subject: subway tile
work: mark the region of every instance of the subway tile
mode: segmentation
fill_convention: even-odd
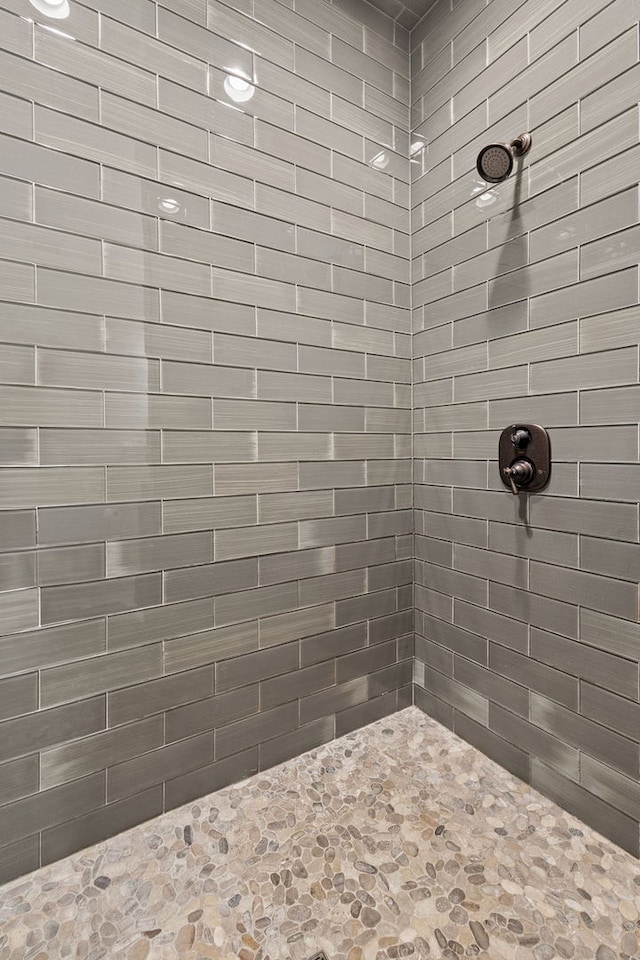
[[[358,217],[363,214],[364,196],[363,191],[354,186],[309,170],[298,167],[296,171],[296,192],[299,196],[321,203],[328,203],[332,206]],[[330,239],[316,234],[317,244],[321,244]],[[298,252],[304,253],[304,249]]]
[[[623,691],[612,693],[590,683],[581,683],[581,691],[580,712],[584,716],[636,741],[640,738],[640,706],[636,699],[633,703],[622,695]]]
[[[162,388],[165,393],[184,395],[200,395],[207,398],[216,397],[254,397],[256,391],[255,384],[256,376],[253,370],[214,367],[210,364],[196,364],[164,361],[162,365]]]
[[[108,618],[108,647],[110,652],[177,638],[200,631],[208,630],[213,627],[213,601],[208,599],[176,604],[170,604],[133,612],[113,615]]]
[[[3,48],[26,57],[31,56],[32,46],[32,25],[24,18],[12,15],[9,11],[4,11],[1,17],[2,25]]]
[[[489,667],[496,672],[541,694],[550,701],[557,701],[571,710],[577,710],[579,690],[578,680],[520,653],[499,645],[489,644]]]
[[[293,733],[289,732],[260,745],[260,769],[265,770],[290,758],[315,748],[331,740],[334,734],[334,720],[330,718],[321,718],[314,722],[301,727]]]
[[[209,696],[194,702],[188,702],[183,706],[178,706],[168,711],[166,716],[167,732],[167,742],[174,742],[199,733],[208,731],[259,712],[259,687],[256,683],[251,685],[216,696]]]
[[[528,650],[528,637],[529,631],[528,624],[460,600],[455,600],[453,608],[453,618],[456,624],[472,633],[485,637],[493,642],[506,646],[518,652],[526,654]]]
[[[36,188],[35,202],[36,208],[36,219],[39,223],[87,236],[138,246],[157,247],[157,229],[155,221],[142,215],[81,197],[75,197],[42,188]],[[74,263],[67,262],[66,266],[75,266],[82,261],[71,251]]]
[[[213,540],[209,533],[181,535],[113,541],[107,545],[107,577],[119,577],[181,567],[189,567],[213,561]]]
[[[11,840],[20,839],[32,833],[34,821],[40,824],[44,830],[71,818],[100,807],[104,794],[104,773],[98,773],[67,785],[42,791],[29,797],[8,805],[3,810],[2,826],[0,828],[0,843],[6,844]]]
[[[288,583],[274,586],[267,586],[216,597],[215,618],[216,625],[222,626],[257,617],[263,617],[296,609],[298,605],[298,591],[297,584]]]
[[[163,455],[166,462],[194,463],[204,461],[238,462],[255,460],[256,456],[256,434],[251,432],[241,432],[235,433],[219,431],[199,432],[190,431],[180,432],[176,431],[164,437]]]
[[[241,590],[250,587],[257,586],[258,576],[257,563],[255,559],[223,563],[219,562],[181,570],[167,571],[164,576],[165,599],[170,602],[192,599],[213,597],[218,594]]]
[[[508,556],[488,550],[481,549],[471,546],[456,544],[454,550],[453,563],[454,569],[478,576],[484,576],[489,580],[505,583],[515,588],[527,589],[529,576],[527,559],[514,556]]]
[[[89,658],[83,662],[49,668],[41,673],[41,706],[49,706],[60,704],[78,697],[89,697],[102,692],[160,676],[162,671],[162,653],[160,644],[153,644],[139,649],[110,654],[97,659]]]
[[[600,52],[588,57],[581,41],[580,48],[580,62],[571,68],[563,70],[556,80],[532,97],[530,105],[531,121],[535,125],[543,118],[547,118],[566,106],[582,98],[605,83],[610,79],[635,64],[637,57],[634,31],[629,30]],[[568,43],[571,49],[574,45],[574,36],[558,46],[561,47]]]
[[[536,393],[545,393],[553,390],[559,379],[568,390],[585,389],[596,386],[615,386],[635,380],[637,358],[635,349],[630,348],[602,353],[596,353],[559,360],[550,360],[545,363],[534,363],[531,368],[531,392]]]
[[[425,672],[425,679],[424,688],[433,695],[443,699],[463,714],[474,719],[483,726],[487,726],[488,720],[488,702],[485,698],[451,678],[439,673],[432,668],[428,668]]]
[[[317,517],[321,517],[333,514],[333,493],[329,491],[325,492],[306,492],[263,494],[259,495],[258,502],[258,517],[260,523],[273,523],[296,520],[303,520]]]
[[[239,752],[249,747],[294,731],[298,725],[297,720],[298,710],[297,703],[290,703],[264,711],[254,717],[250,717],[224,727],[219,728],[215,733],[215,756],[220,759]]]
[[[220,629],[206,630],[165,644],[164,663],[165,671],[171,673],[211,664],[219,660],[225,660],[231,657],[235,659],[256,650],[258,645],[258,632],[256,623],[244,623]]]
[[[519,748],[493,733],[488,727],[488,719],[486,725],[482,719],[478,722],[462,713],[455,712],[453,726],[454,732],[475,746],[496,762],[511,772],[521,780],[528,781],[529,775],[530,760],[529,755]]]
[[[35,33],[35,59],[59,72],[68,69],[69,62],[73,61],[73,74],[77,79],[111,92],[125,96],[142,104],[155,105],[155,75],[137,66],[133,57],[129,63],[85,44],[77,44],[73,38],[62,36],[36,26]],[[88,119],[98,119],[92,116]]]
[[[105,243],[104,252],[105,274],[109,277],[130,283],[146,284],[204,296],[208,296],[211,292],[210,270],[208,265],[145,251],[138,251],[132,248]]]
[[[39,513],[39,543],[46,545],[53,545],[65,543],[81,543],[105,540],[119,540],[129,537],[160,535],[161,529],[160,505],[155,503],[125,504],[118,505],[80,506],[41,509]]]
[[[236,783],[258,772],[258,751],[256,747],[252,747],[233,756],[206,766],[201,769],[166,782],[165,787],[167,806],[175,807],[227,786],[232,783]]]
[[[200,160],[182,156],[160,148],[158,164],[161,181],[194,192],[199,195],[216,200],[247,206],[253,206],[253,185],[244,175],[214,166]],[[232,145],[236,148],[240,145]]]
[[[592,130],[607,121],[611,116],[613,103],[617,111],[622,112],[633,106],[633,91],[640,71],[637,65],[623,73],[615,75],[613,79],[601,86],[596,87],[593,92],[581,99],[580,104],[580,117],[581,131],[586,132]],[[599,172],[597,167],[591,173],[591,184],[594,185]],[[600,183],[600,190],[608,188],[605,184]],[[633,148],[629,153],[634,153]]]
[[[3,805],[38,792],[39,765],[38,754],[29,756],[0,765],[0,801]]]
[[[640,790],[637,781],[620,774],[610,766],[583,754],[581,759],[580,782],[585,791],[584,799],[594,795],[601,800],[615,808],[615,812],[620,811],[632,818],[632,824],[637,811]],[[635,854],[636,849],[633,839],[633,832],[631,827],[628,832],[631,843],[629,849]]]
[[[638,678],[630,667],[629,661],[578,642],[560,637],[534,628],[531,633],[530,652],[532,657],[567,674],[595,683],[607,689],[617,691],[620,695],[638,699]]]
[[[122,760],[137,756],[160,746],[162,739],[162,719],[158,717],[131,724],[120,728],[95,734],[42,752],[41,759],[41,790],[51,789],[100,771]]]
[[[635,496],[638,476],[638,465],[583,463],[581,467],[581,492],[583,496],[602,499],[629,500],[635,500]]]
[[[63,627],[47,627],[4,638],[0,643],[3,659],[3,668],[6,675],[32,669],[37,669],[102,653],[106,648],[105,621],[93,620],[68,624]]]
[[[531,589],[545,596],[560,600],[579,603],[592,609],[633,618],[637,615],[637,590],[630,583],[583,572],[572,571],[534,561],[531,565]]]
[[[177,744],[168,745],[109,767],[108,773],[107,798],[109,803],[120,800],[128,796],[139,794],[140,790],[163,782],[170,777],[184,775],[213,761],[213,733],[207,733],[196,737],[190,738]]]
[[[529,712],[529,690],[524,686],[510,682],[478,664],[455,655],[453,674],[454,678],[488,699],[492,704],[497,704],[526,719]]]
[[[216,667],[216,692],[228,691],[289,672],[298,668],[298,643],[288,643],[279,646],[255,652],[218,663]]]
[[[263,680],[260,685],[260,700],[262,709],[268,709],[288,702],[295,699],[302,699],[318,691],[331,687],[334,681],[334,667],[332,662],[323,662],[287,674],[283,676]]]
[[[280,613],[275,616],[261,618],[259,626],[260,642],[260,647],[272,647],[290,640],[298,640],[319,630],[327,630],[335,626],[336,618],[333,601],[318,606],[308,607],[302,610],[293,610],[287,613]]]
[[[147,576],[133,577],[64,586],[45,587],[42,591],[42,624],[49,624],[136,609],[147,606],[153,606],[161,601],[161,578],[158,573]]]
[[[424,615],[422,619],[422,628],[425,639],[429,640],[459,655],[482,665],[487,663],[487,651],[488,645],[486,639],[474,633],[469,632],[451,623],[443,621],[429,615]]]
[[[75,504],[98,502],[104,500],[104,481],[103,470],[96,467],[46,467],[30,468],[4,468],[0,473],[0,497],[5,508]]]
[[[159,815],[162,811],[163,803],[162,787],[155,787],[137,794],[132,798],[100,806],[94,811],[43,831],[42,836],[42,861],[46,864],[59,860],[78,850],[120,833],[140,823]]]
[[[527,593],[507,585],[491,583],[490,588],[490,607],[498,612],[516,617],[539,627],[574,638],[578,638],[578,607],[573,603],[552,599],[532,593]]]
[[[37,144],[16,139],[2,134],[0,138],[1,153],[0,171],[6,175],[29,180],[59,189],[71,190],[75,193],[84,196],[97,198],[99,194],[99,165]]]
[[[10,89],[13,95],[36,101],[49,107],[71,113],[88,120],[98,120],[98,91],[94,85],[84,81],[86,77],[73,78],[57,72],[57,65],[40,49],[40,41],[43,35],[41,29],[36,29],[36,40],[38,47],[36,58],[41,63],[33,62],[30,41],[28,51],[20,56],[13,56],[8,53],[0,54],[0,72],[6,88]],[[55,84],[51,81],[55,74]],[[55,73],[48,67],[54,67]],[[11,132],[19,133],[17,129]],[[134,72],[136,68],[129,68]]]
[[[331,660],[338,655],[343,655],[364,648],[367,642],[367,630],[365,622],[340,628],[310,637],[303,638],[300,645],[302,666],[309,665],[323,661]]]
[[[520,717],[496,704],[491,703],[489,709],[489,722],[490,728],[509,742],[516,742],[520,748],[540,759],[574,781],[578,779],[580,760],[579,750],[567,744],[561,739],[552,735],[534,724],[528,722],[526,717]]]
[[[115,727],[171,710],[177,710],[183,706],[211,696],[213,689],[213,667],[203,667],[202,668],[151,681],[115,691],[108,696],[108,706],[109,726]]]
[[[44,709],[24,717],[3,722],[0,727],[2,734],[2,746],[0,746],[0,759],[5,760],[26,755],[75,738],[89,735],[105,728],[105,697],[95,697],[83,701],[49,709]]]
[[[101,19],[101,46],[104,51],[122,60],[137,64],[143,69],[175,81],[184,87],[205,92],[207,84],[207,76],[205,64],[201,61],[174,47],[170,44],[157,41],[153,36],[131,28],[127,25],[103,15]],[[155,25],[152,18],[151,33],[154,33]]]
[[[197,229],[174,222],[168,221],[162,225],[160,246],[162,251],[179,257],[183,257],[222,267],[233,267],[253,273],[254,265],[254,244],[225,237],[221,237],[206,230]]]
[[[34,712],[38,707],[37,674],[30,674],[17,677],[0,680],[0,695],[1,699],[0,714],[0,720],[5,720]]]
[[[326,547],[297,552],[261,557],[259,563],[259,575],[260,583],[265,585],[316,576],[334,572],[335,552],[331,547]]]
[[[578,534],[559,532],[495,522],[489,522],[489,544],[492,549],[506,555],[542,560],[573,567],[578,566]]]
[[[156,173],[156,150],[150,143],[144,144],[139,140],[119,132],[42,107],[35,106],[35,123],[36,139],[40,144],[69,152],[86,159],[116,167],[125,171],[153,177]],[[128,131],[133,134],[137,132],[134,124],[129,124]],[[43,178],[44,185],[51,185],[49,178]]]
[[[36,225],[11,221],[0,221],[0,255],[48,267],[74,269],[87,273],[99,274],[101,267],[100,243],[96,240],[87,239]]]
[[[530,520],[534,526],[555,530],[613,538],[625,541],[636,541],[636,508],[630,504],[600,502],[583,499],[579,500],[561,497],[555,498],[541,496],[532,499],[530,506]]]
[[[590,572],[597,573],[616,578],[634,580],[640,579],[640,545],[582,536],[580,546],[580,564],[581,568]]]
[[[38,585],[47,586],[96,580],[105,576],[105,553],[103,544],[91,544],[82,546],[60,547],[38,551],[37,559],[38,567]]]
[[[594,722],[576,714],[536,693],[532,693],[531,704],[531,721],[553,735],[575,746],[589,755],[608,763],[621,772],[631,776],[637,776],[638,762],[638,744]]]
[[[153,391],[159,389],[159,370],[157,364],[144,358],[121,357],[110,355],[86,354],[72,352],[41,350],[39,357],[38,379],[44,385],[90,389],[143,390]]]
[[[4,551],[35,546],[36,540],[36,517],[35,510],[25,510],[23,511],[1,511],[0,516],[0,550]]]
[[[222,530],[215,533],[215,553],[216,561],[247,556],[257,556],[296,549],[298,545],[298,528],[296,523],[277,523],[275,524],[262,524],[256,527],[249,527],[227,531]]]
[[[211,495],[213,483],[211,466],[196,466],[175,466],[109,467],[107,481],[107,500],[114,501],[177,499],[187,496],[197,497]]]
[[[82,430],[47,429],[40,432],[40,461],[42,465],[64,464],[71,465],[125,463],[146,463],[160,460],[160,434],[140,431]]]
[[[345,709],[336,714],[336,736],[340,737],[355,729],[376,721],[395,712],[397,708],[398,698],[396,691],[376,697],[363,704]]]
[[[158,291],[147,287],[121,283],[99,277],[87,277],[75,275],[71,284],[68,273],[44,269],[38,269],[38,302],[44,305],[60,309],[100,315],[104,309],[104,303],[108,301],[110,316],[155,321],[159,320],[159,302]]]
[[[106,348],[109,353],[141,355],[150,358],[164,358],[187,361],[198,360],[211,356],[212,351],[211,336],[208,332],[154,323],[146,324],[134,321],[108,318],[106,324]]]
[[[214,464],[214,483],[216,495],[223,496],[234,494],[245,494],[292,491],[298,488],[298,465],[294,463],[243,463],[241,464]]]
[[[151,146],[172,149],[176,143],[180,143],[184,152],[194,159],[206,160],[208,152],[208,137],[206,131],[141,103],[136,103],[108,92],[101,91],[101,119],[105,125],[139,141],[147,141]]]
[[[530,194],[538,193],[579,172],[581,173],[581,200],[584,205],[616,191],[612,183],[603,187],[601,181],[603,170],[597,170],[597,165],[609,160],[612,154],[618,154],[637,143],[638,135],[638,120],[635,110],[630,110],[590,132],[585,133],[570,145],[562,148],[532,167],[530,174]],[[617,174],[621,181],[627,180],[621,169]],[[620,183],[618,189],[629,184],[628,180]],[[596,186],[596,180],[601,182]]]
[[[109,168],[104,168],[102,176],[102,198],[104,202],[131,211],[135,211],[157,217],[159,213],[163,220],[174,220],[205,228],[210,225],[209,204],[205,197],[200,197],[193,193],[150,180]],[[129,222],[134,221],[128,216]]]
[[[6,262],[1,262],[0,267],[0,291],[3,295],[13,300],[29,302],[35,300],[35,268],[31,265]]]

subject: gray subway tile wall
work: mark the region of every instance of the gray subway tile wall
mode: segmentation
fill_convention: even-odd
[[[411,368],[409,159],[409,31],[425,9],[422,0],[372,6],[362,0],[243,4],[73,0],[61,34],[25,0],[0,0],[0,73],[3,81],[0,180],[0,881],[10,878],[306,749],[412,702]]]
[[[632,853],[639,856],[640,738],[638,595],[638,294],[637,93],[638,5],[591,0],[460,3],[439,0],[412,32],[412,142],[427,146],[412,158],[416,628],[415,703]],[[554,477],[546,490],[516,500],[502,485],[497,472],[497,442],[501,429],[520,419],[550,427]],[[482,182],[474,167],[477,153],[486,142],[510,139],[529,127],[533,148],[507,181],[496,186]]]
[[[0,0],[0,75],[3,79],[0,194],[0,881],[14,877],[414,702],[638,856],[640,787],[638,557],[638,199],[638,10],[626,2],[451,0],[200,0],[74,0],[61,36],[24,0]],[[555,461],[552,482],[543,493],[517,501],[501,486],[495,462],[498,432],[517,418],[550,426]],[[511,179],[496,187],[478,182],[474,159],[484,142],[512,137],[531,124],[535,147]]]

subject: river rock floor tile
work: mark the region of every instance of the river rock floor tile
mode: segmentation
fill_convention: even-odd
[[[269,771],[198,800],[0,889],[0,959],[5,960],[44,960],[64,958],[136,960],[307,960],[323,949],[328,960],[380,960],[477,957],[481,960],[629,960],[640,956],[640,863],[524,784],[413,707]]]

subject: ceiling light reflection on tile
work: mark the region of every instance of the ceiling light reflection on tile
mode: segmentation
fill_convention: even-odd
[[[371,166],[377,169],[383,170],[389,165],[390,159],[389,155],[385,151],[381,151],[375,155],[369,162]]]
[[[170,197],[159,198],[158,208],[162,213],[174,215],[179,214],[182,208],[178,200]]]
[[[412,159],[416,157],[425,149],[426,145],[426,141],[421,139],[417,139],[411,143],[410,148],[410,156]]]
[[[53,19],[65,19],[69,17],[71,12],[69,0],[29,0],[32,6],[42,14]]]
[[[474,185],[470,196],[475,199],[476,206],[480,209],[493,205],[499,199],[499,192],[495,189],[489,189],[489,184],[479,180],[474,180]]]
[[[255,94],[255,85],[248,80],[244,75],[228,73],[224,81],[224,88],[227,95],[236,103],[244,103],[250,100]]]

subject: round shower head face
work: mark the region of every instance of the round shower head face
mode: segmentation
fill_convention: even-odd
[[[498,183],[508,178],[512,171],[514,163],[514,152],[510,145],[499,143],[495,143],[484,147],[478,156],[477,169],[481,177],[487,182]]]

